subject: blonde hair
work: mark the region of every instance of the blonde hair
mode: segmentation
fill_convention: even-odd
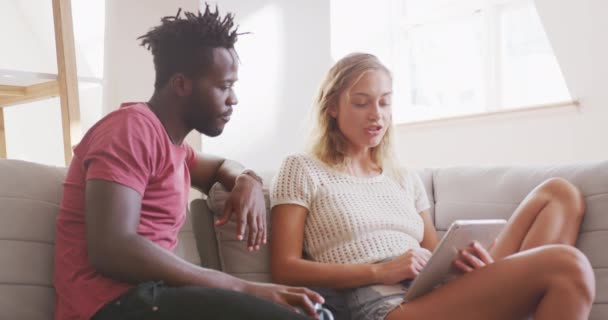
[[[313,156],[331,167],[345,169],[349,160],[346,154],[348,143],[347,139],[339,129],[336,119],[329,114],[331,106],[338,106],[341,94],[350,88],[368,71],[380,70],[384,72],[392,79],[391,72],[380,61],[375,55],[363,53],[352,53],[339,60],[328,72],[320,86],[319,91],[315,99],[313,108],[315,124],[309,148]],[[371,160],[386,173],[402,182],[402,175],[397,167],[397,160],[393,148],[394,127],[391,120],[386,132],[378,146],[371,148]]]

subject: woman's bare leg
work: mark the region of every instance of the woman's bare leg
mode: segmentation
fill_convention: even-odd
[[[579,190],[567,180],[560,178],[552,178],[545,181],[531,191],[514,212],[507,225],[500,235],[491,251],[492,256],[497,260],[517,252],[547,244],[562,244],[575,245],[585,208],[584,198]]]
[[[533,314],[535,320],[563,319],[578,320],[587,319],[595,293],[595,284],[593,272],[587,258],[575,247],[564,245],[552,245],[529,250],[510,256],[486,267],[464,275],[422,297],[407,303],[389,313],[386,320],[425,319],[429,320],[442,319],[465,320],[484,319],[504,320],[521,319]]]

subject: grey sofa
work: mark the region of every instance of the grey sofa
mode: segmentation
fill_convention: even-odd
[[[517,205],[534,186],[550,177],[564,177],[578,186],[584,194],[587,202],[587,211],[577,245],[589,258],[594,268],[597,282],[597,295],[590,319],[597,320],[608,320],[608,251],[604,247],[608,245],[608,161],[604,162],[540,167],[481,167],[430,169],[419,171],[428,192],[436,227],[443,232],[454,219],[481,218],[508,218]],[[55,295],[52,283],[53,250],[55,222],[62,191],[62,183],[66,172],[65,168],[52,167],[15,160],[0,160],[0,306],[0,319],[21,320],[52,320]],[[191,202],[187,221],[180,233],[180,244],[177,249],[177,254],[194,263],[224,271],[246,279],[269,281],[269,255],[267,246],[257,253],[247,253],[243,243],[234,239],[235,232],[233,222],[218,228],[213,227],[213,215],[221,211],[226,194],[220,185],[214,185],[208,199],[198,199]],[[265,174],[265,181],[269,182],[272,174]]]
[[[586,213],[576,246],[588,256],[595,271],[597,293],[590,320],[608,320],[608,230],[608,161],[600,162],[553,166],[489,167],[461,167],[420,170],[419,174],[425,184],[436,228],[443,234],[455,219],[508,218],[530,190],[543,181],[551,177],[564,177],[579,187],[586,198]],[[270,281],[268,246],[256,253],[248,253],[243,243],[235,240],[235,226],[233,222],[215,230],[215,239],[208,234],[209,238],[204,240],[214,245],[205,246],[201,253],[204,257],[202,265],[222,270],[245,279],[263,281]],[[191,203],[191,211],[196,212],[203,211],[202,217],[221,213],[227,194],[220,184],[212,186],[208,200],[196,200]],[[263,175],[267,184],[271,181],[272,173]]]
[[[62,184],[67,170],[63,168],[53,167],[22,161],[0,159],[0,320],[53,320],[55,296],[52,279],[55,227],[55,219],[58,213],[62,192]],[[179,234],[180,241],[176,251],[178,255],[193,263],[200,264],[200,260],[193,230],[192,215],[188,214],[188,219]],[[202,230],[211,224],[206,223],[198,228]]]

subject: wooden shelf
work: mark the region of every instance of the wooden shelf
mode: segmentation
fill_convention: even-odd
[[[27,87],[23,86],[2,85],[0,85],[0,96],[22,96],[26,95],[26,91]]]
[[[53,16],[57,57],[58,75],[14,70],[0,70],[0,157],[6,158],[6,146],[3,108],[58,96],[60,98],[63,134],[65,164],[69,164],[72,157],[72,148],[81,138],[78,87],[78,83],[72,19],[71,0],[52,0]],[[99,82],[99,79],[92,79],[93,82]]]
[[[36,72],[16,70],[6,69],[0,69],[0,85],[23,86],[27,86],[40,83],[58,79],[58,76],[56,74]]]
[[[27,86],[22,86],[0,85],[0,108],[12,106],[31,102],[58,96],[59,94],[59,84],[57,80],[44,82]]]

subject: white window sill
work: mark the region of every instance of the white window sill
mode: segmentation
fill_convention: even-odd
[[[484,112],[437,118],[432,119],[407,122],[399,122],[394,125],[399,128],[405,128],[441,124],[455,123],[464,120],[469,120],[502,117],[506,115],[521,114],[531,114],[539,111],[552,110],[563,110],[570,109],[575,110],[581,107],[578,100],[573,100],[569,101],[564,101],[547,104],[515,108],[509,108],[493,111]]]

